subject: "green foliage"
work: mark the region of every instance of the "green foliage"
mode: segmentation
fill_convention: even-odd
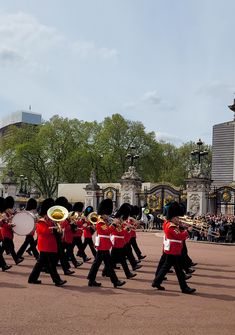
[[[106,117],[101,123],[93,122],[85,122],[74,119],[62,118],[58,116],[54,116],[47,122],[39,126],[32,126],[26,125],[21,128],[14,127],[10,128],[7,135],[1,139],[0,153],[7,165],[7,171],[10,167],[18,177],[22,174],[28,178],[31,187],[36,187],[44,197],[55,196],[58,183],[88,183],[91,171],[95,169],[98,182],[117,182],[130,164],[126,156],[130,153],[138,154],[139,158],[134,163],[143,181],[156,182],[168,182],[178,186],[183,185],[189,171],[194,163],[191,156],[191,151],[196,148],[193,142],[187,143],[178,148],[171,144],[156,141],[154,132],[147,133],[142,123],[127,120],[119,114],[115,114],[110,117]],[[204,168],[210,172],[211,148],[207,145],[204,149],[208,150],[209,154],[203,158]]]

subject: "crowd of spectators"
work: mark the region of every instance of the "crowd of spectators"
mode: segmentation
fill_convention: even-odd
[[[202,216],[194,217],[194,222],[199,222],[196,229],[193,230],[190,234],[190,238],[195,240],[202,241],[216,242],[225,243],[235,243],[235,216],[219,214],[217,215],[208,213]],[[160,215],[153,213],[154,217],[154,221],[152,227],[154,229],[162,230],[162,225],[164,221]]]
[[[192,239],[212,242],[231,243],[235,243],[235,216],[219,214],[217,215],[208,213],[208,214],[194,218],[196,222],[197,219],[203,222],[203,229],[193,230],[191,234]]]

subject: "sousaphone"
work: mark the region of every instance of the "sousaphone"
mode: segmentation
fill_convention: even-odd
[[[69,214],[68,210],[64,207],[62,206],[57,205],[50,207],[47,212],[47,216],[53,221],[59,222],[62,221],[66,220]]]

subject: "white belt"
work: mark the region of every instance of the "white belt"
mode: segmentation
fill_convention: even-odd
[[[124,239],[124,236],[121,236],[111,235],[115,237],[114,238]]]
[[[182,243],[182,241],[181,240],[167,239],[167,240],[171,242]]]
[[[107,238],[110,239],[110,235],[98,235],[100,234],[96,235],[103,238]]]

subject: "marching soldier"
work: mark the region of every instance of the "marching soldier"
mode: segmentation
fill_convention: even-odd
[[[114,270],[111,259],[110,252],[112,245],[110,238],[111,229],[108,223],[108,217],[112,214],[113,208],[113,203],[111,199],[104,199],[99,205],[97,214],[99,215],[96,226],[96,234],[97,232],[95,247],[96,245],[97,251],[96,257],[90,270],[87,278],[89,279],[88,286],[93,286],[98,287],[102,284],[96,281],[96,276],[100,266],[103,261],[114,287],[119,287],[124,285],[126,281],[120,281],[117,276]]]
[[[152,286],[158,288],[158,290],[165,290],[165,288],[161,286],[162,281],[164,280],[165,276],[172,266],[174,267],[178,280],[182,293],[190,294],[195,292],[197,290],[189,287],[186,282],[184,273],[182,269],[182,263],[181,259],[182,249],[182,242],[188,238],[188,231],[181,232],[179,227],[180,221],[179,216],[183,215],[181,207],[178,202],[172,202],[169,206],[167,212],[167,220],[164,231],[165,233],[164,242],[164,246],[165,260],[159,271],[153,281]],[[193,228],[191,227],[187,229],[190,231]]]
[[[40,253],[39,257],[28,279],[28,283],[33,284],[41,284],[41,280],[38,280],[40,274],[44,267],[45,267],[50,274],[52,279],[56,286],[60,286],[64,285],[67,281],[61,279],[58,273],[56,268],[57,260],[57,254],[58,250],[57,241],[55,236],[55,232],[57,228],[52,221],[48,218],[47,213],[48,209],[54,205],[54,200],[50,198],[43,200],[39,213],[40,217],[36,226],[36,230],[38,237],[38,249]]]

